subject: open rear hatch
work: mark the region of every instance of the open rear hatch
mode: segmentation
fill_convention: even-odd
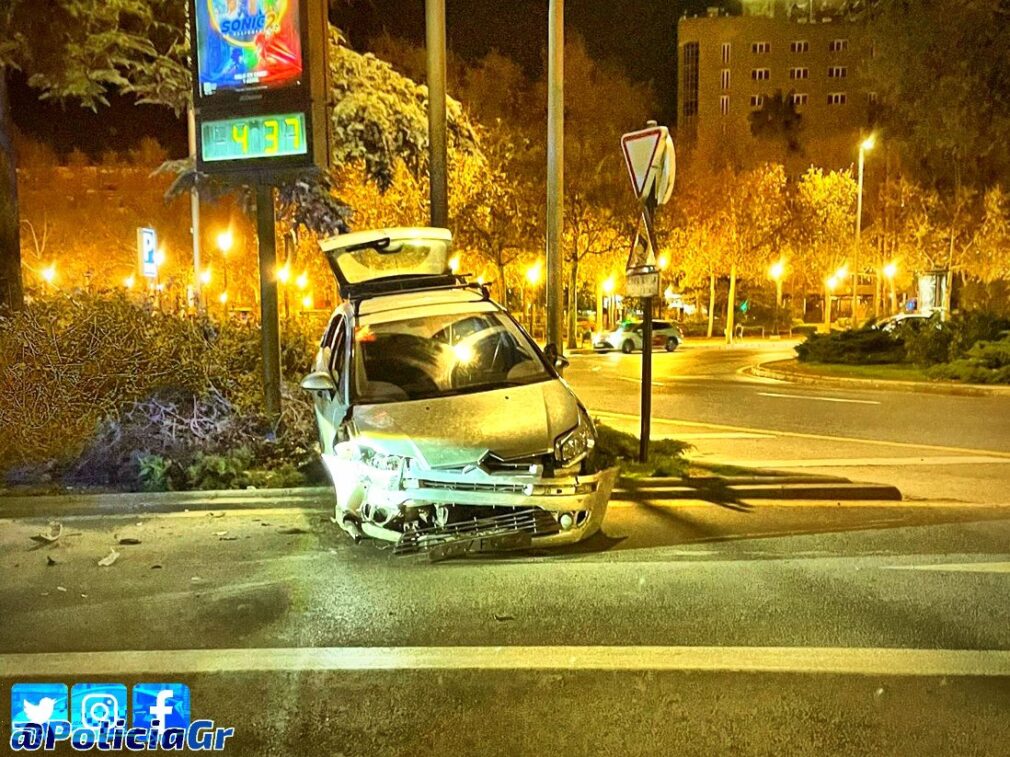
[[[455,285],[460,281],[450,270],[449,261],[452,239],[451,233],[448,229],[417,227],[370,230],[340,235],[323,240],[320,244],[338,281],[341,296],[346,299],[354,299],[364,295],[413,289]]]

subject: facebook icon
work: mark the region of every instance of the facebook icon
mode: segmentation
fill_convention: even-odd
[[[166,729],[187,729],[190,724],[190,691],[187,685],[179,683],[160,684],[154,683],[142,683],[134,686],[132,694],[133,716],[133,727],[149,729],[163,734]]]

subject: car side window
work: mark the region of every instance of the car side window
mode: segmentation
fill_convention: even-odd
[[[668,323],[664,321],[654,321],[653,326],[654,330],[663,330],[671,328]]]

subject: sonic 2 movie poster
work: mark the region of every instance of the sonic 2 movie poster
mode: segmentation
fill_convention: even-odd
[[[300,81],[303,70],[299,15],[299,0],[196,0],[196,20],[199,55],[199,83],[201,96],[208,97],[220,92],[285,88]]]

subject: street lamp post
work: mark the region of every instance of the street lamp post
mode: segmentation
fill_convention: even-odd
[[[223,289],[224,296],[219,299],[223,306],[225,318],[228,314],[228,267],[227,262],[229,253],[233,247],[234,243],[234,236],[230,229],[219,234],[216,240],[218,248],[222,255]]]
[[[889,290],[891,305],[891,312],[892,314],[897,312],[897,302],[895,284],[895,279],[897,272],[897,265],[895,262],[891,262],[884,266],[883,272],[889,283]]]
[[[858,294],[859,264],[859,258],[861,250],[861,231],[863,198],[864,176],[865,153],[875,147],[875,137],[871,134],[860,143],[858,157],[858,183],[857,206],[855,233],[855,241],[854,262],[852,274],[852,327],[855,328],[857,324]]]
[[[770,266],[769,274],[776,286],[776,302],[773,321],[773,329],[775,334],[779,334],[779,316],[782,305],[783,295],[783,278],[785,270],[784,262],[780,259]]]
[[[602,290],[605,297],[606,319],[606,328],[610,328],[613,322],[613,293],[615,288],[615,284],[613,276],[609,276],[602,284]]]
[[[531,289],[531,293],[529,309],[529,330],[532,337],[533,334],[535,321],[534,317],[536,301],[536,290],[542,278],[543,271],[539,260],[527,270],[526,277]]]

